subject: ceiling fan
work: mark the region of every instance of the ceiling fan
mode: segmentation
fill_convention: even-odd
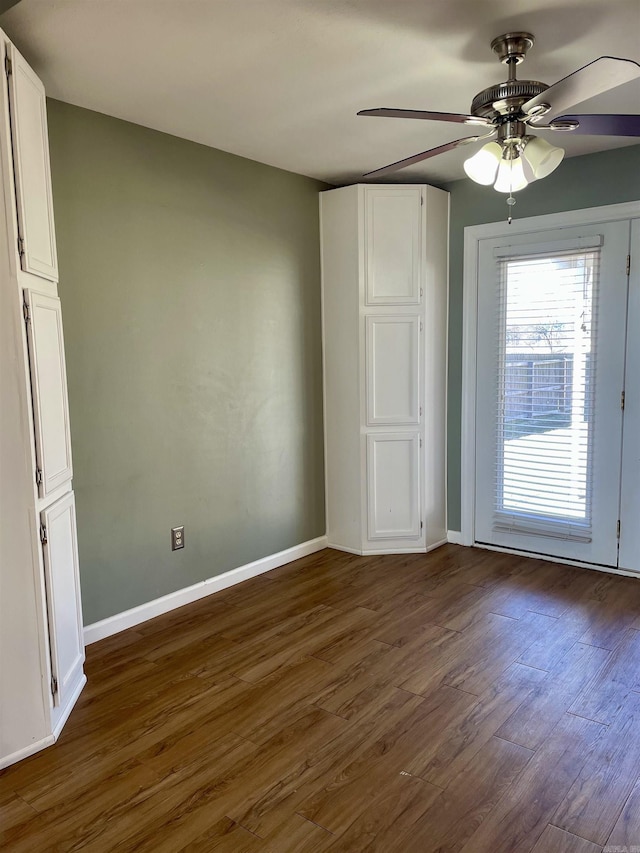
[[[460,146],[486,139],[492,139],[464,163],[464,168],[468,176],[480,184],[491,185],[498,191],[511,194],[507,203],[515,204],[512,193],[525,187],[530,182],[547,176],[559,165],[565,152],[531,133],[532,128],[582,134],[640,137],[640,115],[619,115],[567,114],[571,107],[640,76],[640,64],[632,60],[606,56],[598,58],[550,86],[537,81],[516,79],[516,69],[534,43],[534,36],[523,31],[500,35],[491,42],[491,48],[508,68],[508,80],[491,86],[474,95],[469,115],[455,113],[385,108],[362,110],[357,115],[443,121],[485,128],[487,132],[459,139],[414,155],[367,173],[364,177],[381,176],[417,163]]]

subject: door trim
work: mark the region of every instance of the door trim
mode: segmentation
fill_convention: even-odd
[[[606,223],[640,217],[640,200],[631,202],[537,216],[513,221],[511,225],[504,221],[466,227],[464,231],[463,316],[463,346],[461,444],[461,544],[470,546],[475,544],[475,481],[476,455],[475,451],[477,319],[478,307],[478,272],[479,242],[484,239],[524,234],[583,225]]]

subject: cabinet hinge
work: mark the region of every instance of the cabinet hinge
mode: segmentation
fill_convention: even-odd
[[[624,389],[621,393],[621,410],[623,410],[624,412],[625,406],[625,392]]]
[[[43,481],[43,473],[42,469],[37,468],[36,471],[36,475],[35,480],[37,485],[42,485]]]
[[[419,329],[421,333],[423,330],[423,322],[421,319],[419,323]]]
[[[423,414],[423,410],[422,406],[419,406],[419,415],[421,418]]]
[[[628,276],[630,275],[631,263],[631,255],[629,254],[627,255],[626,264],[626,275]]]
[[[422,448],[423,444],[423,440],[421,435],[419,438],[419,447]]]
[[[11,58],[7,55],[5,55],[5,71],[7,76],[10,76],[12,73],[12,63]]]
[[[25,253],[25,242],[23,237],[19,236],[18,239],[18,253],[21,258]]]
[[[30,311],[29,306],[25,301],[23,304],[23,315],[25,322],[29,322],[31,318],[30,315]]]
[[[421,206],[425,205],[424,204],[424,197],[421,193],[420,200]]]
[[[621,523],[619,519],[617,522],[617,531],[616,536],[617,534],[617,539],[620,539],[621,531]]]
[[[51,682],[51,692],[54,697],[58,692],[58,681],[56,677],[52,675]]]
[[[48,540],[47,535],[47,530],[45,525],[41,523],[40,528],[40,538],[42,545],[47,544]]]
[[[423,528],[423,522],[421,519],[420,524],[420,529],[422,532]]]

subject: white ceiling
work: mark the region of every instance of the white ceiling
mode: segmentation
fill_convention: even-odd
[[[382,106],[467,112],[475,92],[507,76],[488,46],[493,37],[513,29],[531,31],[537,40],[518,76],[550,83],[604,54],[640,60],[640,0],[345,0],[21,0],[0,22],[39,73],[52,97],[338,185],[359,180],[363,172],[473,132],[467,128],[443,123],[355,117],[358,109]],[[462,162],[474,149],[464,147],[397,174],[393,179],[439,182],[463,177]],[[581,106],[581,112],[640,112],[640,84],[628,84]],[[568,156],[637,143],[637,139],[555,136],[553,142],[566,148]]]

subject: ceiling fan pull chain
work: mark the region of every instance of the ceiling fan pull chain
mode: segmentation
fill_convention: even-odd
[[[506,200],[508,207],[508,221],[509,226],[512,222],[512,213],[513,207],[516,203],[516,197],[515,199],[511,193]]]

